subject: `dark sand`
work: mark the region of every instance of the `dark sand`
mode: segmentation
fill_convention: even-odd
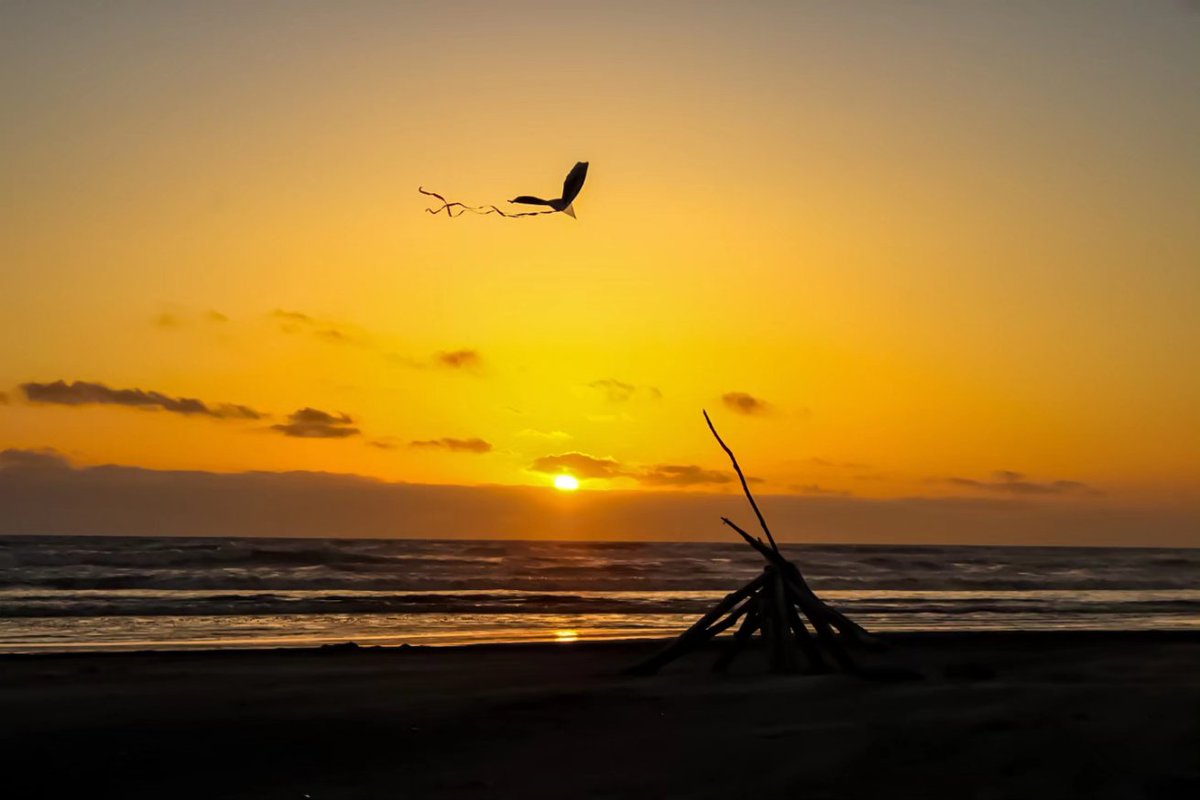
[[[714,798],[1200,798],[1200,634],[1056,634],[894,635],[888,659],[917,668],[928,677],[922,681],[868,682],[846,676],[772,677],[762,673],[762,653],[747,652],[731,675],[711,675],[708,654],[689,657],[654,678],[624,678],[619,670],[659,646],[655,643],[367,650],[353,652],[277,651],[0,657],[0,796],[15,798],[427,798],[709,797]]]

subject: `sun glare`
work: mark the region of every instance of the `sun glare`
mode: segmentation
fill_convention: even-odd
[[[555,488],[561,491],[574,491],[578,489],[580,485],[578,479],[573,476],[566,474],[555,476],[554,483]]]

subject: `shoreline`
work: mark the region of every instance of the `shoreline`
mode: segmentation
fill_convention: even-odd
[[[13,797],[343,798],[784,797],[1059,798],[1176,798],[1200,790],[1200,638],[1196,631],[882,633],[888,652],[863,656],[864,664],[894,664],[920,671],[922,680],[874,681],[843,675],[768,675],[763,653],[749,649],[726,675],[711,673],[712,653],[696,653],[649,677],[627,677],[622,670],[660,648],[665,640],[427,647],[168,651],[0,655],[0,744],[14,766],[6,780]]]
[[[493,650],[497,652],[531,652],[561,650],[571,648],[598,649],[665,646],[674,636],[646,636],[625,638],[552,641],[479,642],[448,644],[362,644],[352,639],[313,645],[248,647],[152,647],[141,649],[113,649],[11,652],[0,652],[0,663],[11,660],[76,658],[165,657],[231,658],[267,655],[328,655],[332,653],[389,655],[415,652],[432,653],[449,653]],[[917,644],[942,646],[983,642],[1002,643],[1010,647],[1048,642],[1059,644],[1084,644],[1120,640],[1126,643],[1200,642],[1200,630],[1193,628],[1149,630],[1074,629],[1038,630],[948,630],[872,632],[872,637],[891,647]]]

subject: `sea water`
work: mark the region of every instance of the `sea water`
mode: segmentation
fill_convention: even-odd
[[[0,652],[302,646],[352,640],[361,644],[416,645],[659,637],[675,633],[762,569],[762,559],[741,542],[698,543],[101,537],[0,537]],[[783,548],[820,595],[871,630],[1091,630],[1200,629],[1200,550],[783,544]]]

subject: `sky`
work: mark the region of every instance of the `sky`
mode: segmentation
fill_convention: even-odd
[[[259,478],[320,479],[336,515],[319,535],[723,536],[702,512],[736,500],[737,484],[699,414],[705,407],[788,527],[783,539],[1200,545],[1200,29],[1196,5],[1171,2],[805,3],[0,3],[0,475],[0,494],[34,481],[51,493],[0,516],[5,532],[99,532],[98,511],[125,489],[94,489],[107,464],[194,494],[197,474],[214,478],[243,504],[198,531],[286,534],[304,520],[266,524],[249,509],[266,501]],[[418,185],[470,204],[500,203],[518,194],[553,196],[576,160],[591,162],[577,216],[434,218]],[[198,532],[182,506],[108,523],[162,532]],[[342,477],[396,493],[368,516]],[[453,523],[437,516],[449,486],[462,493]],[[911,507],[954,509],[941,523],[904,516]],[[559,473],[581,480],[577,495],[554,494]],[[488,503],[499,497],[535,498],[505,513]]]

